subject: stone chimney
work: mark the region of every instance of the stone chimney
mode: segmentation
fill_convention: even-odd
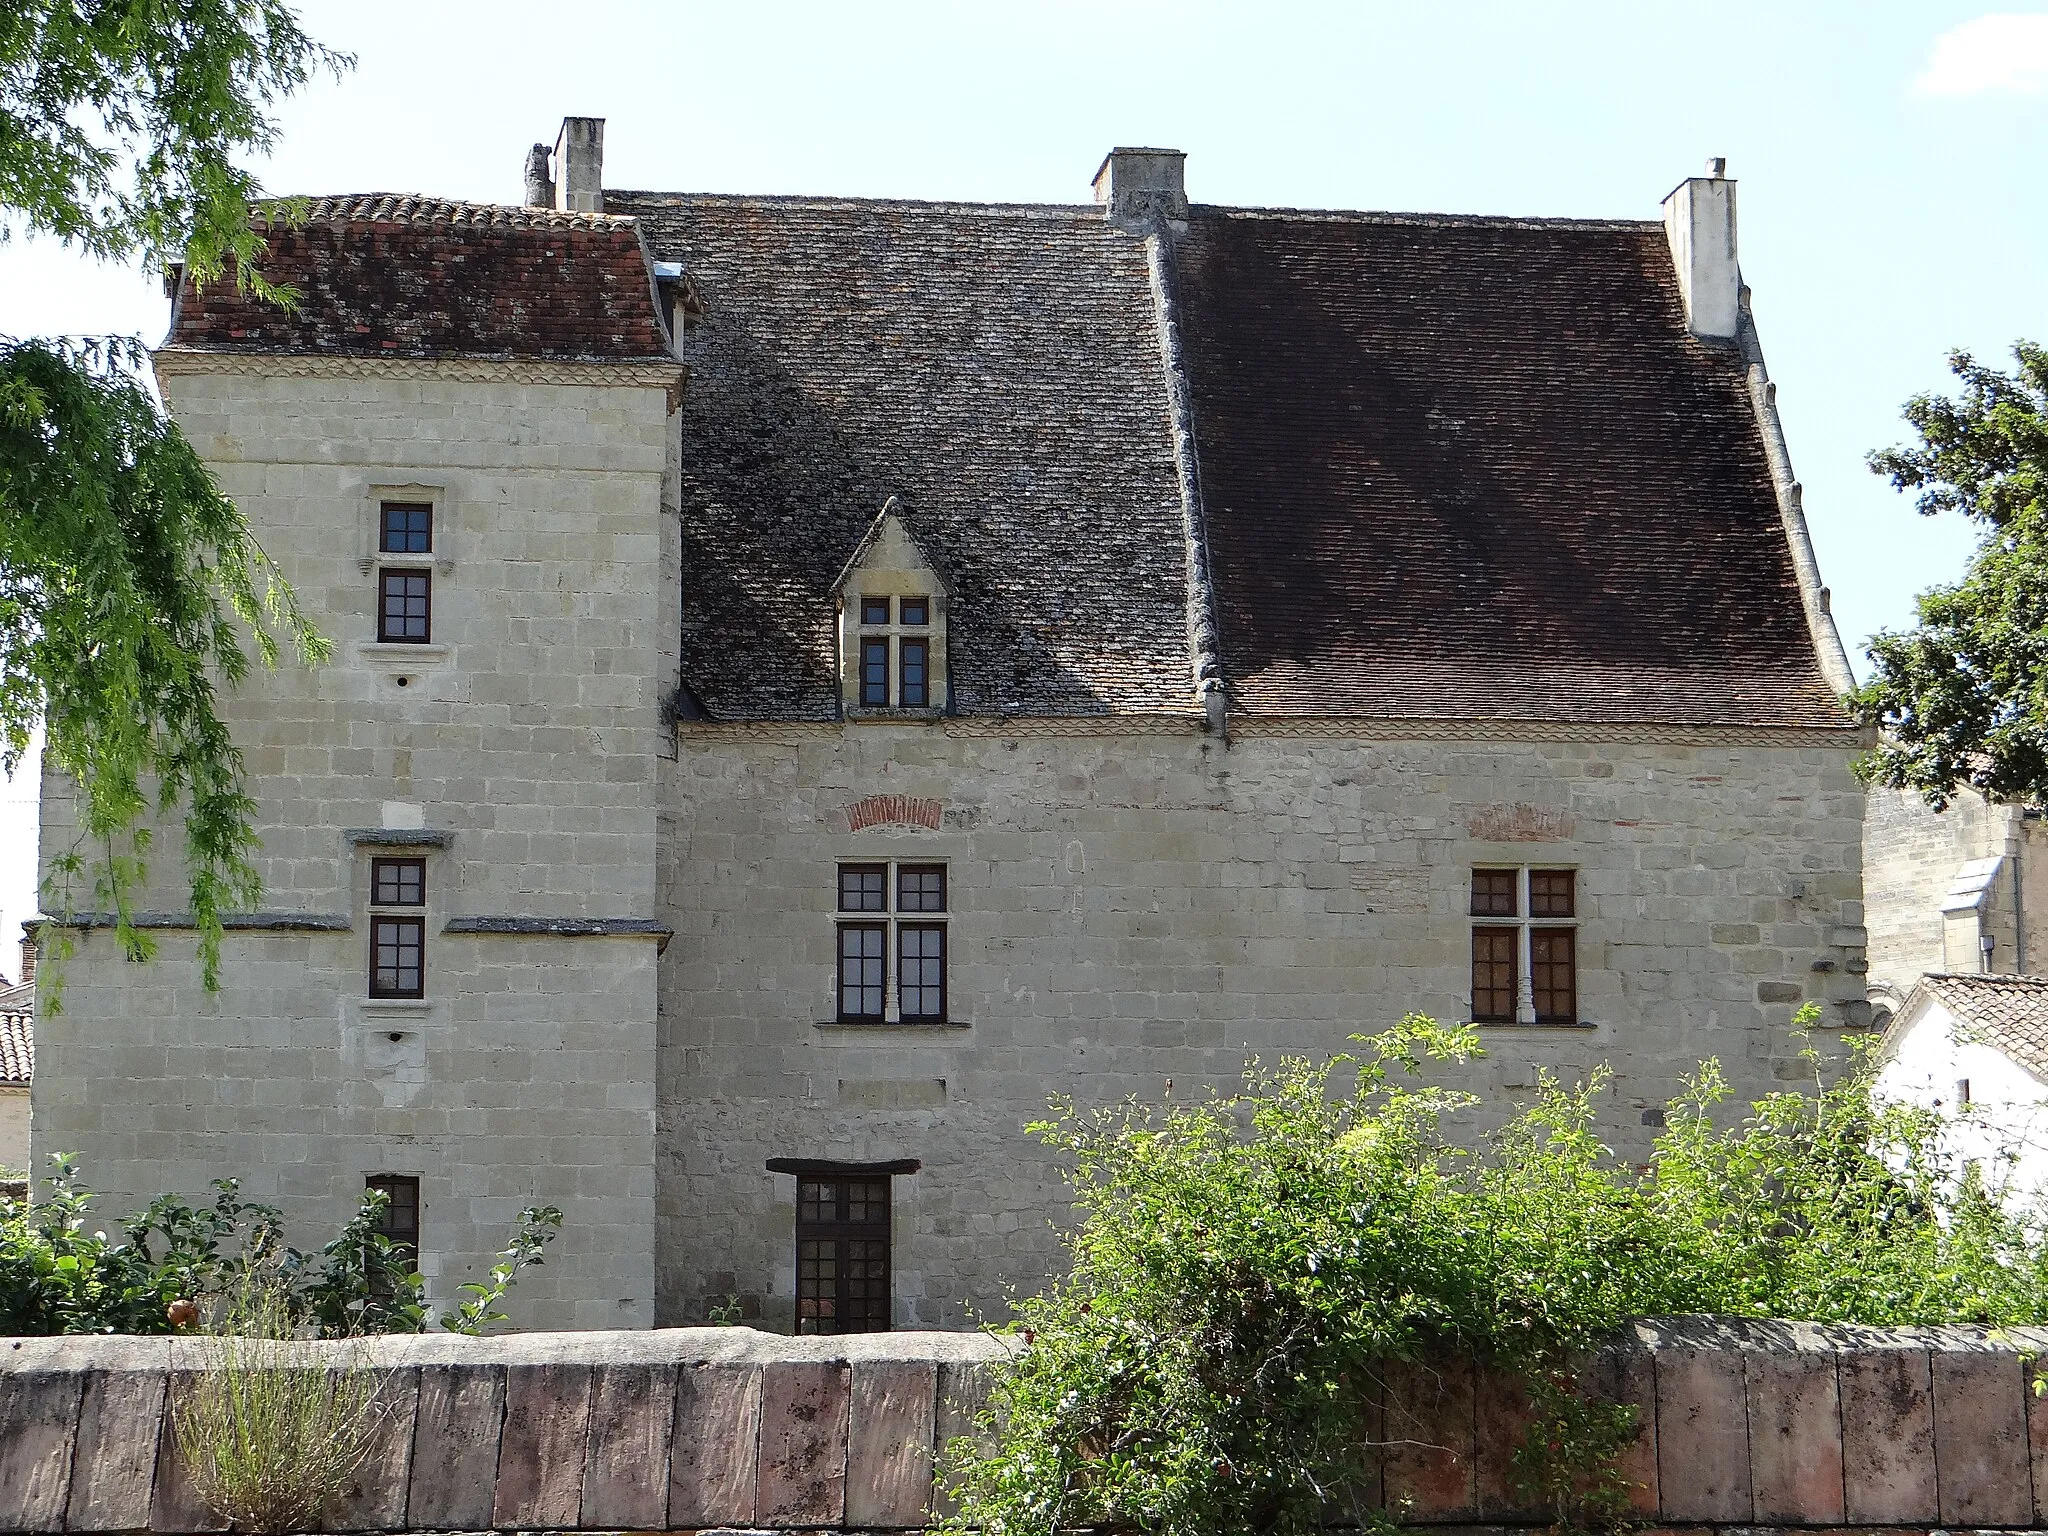
[[[1189,212],[1184,183],[1185,153],[1174,149],[1118,147],[1108,153],[1094,179],[1094,200],[1103,207],[1106,219],[1126,229],[1145,230],[1161,217],[1173,223],[1185,223]]]
[[[1718,157],[1708,160],[1706,174],[1682,181],[1663,201],[1666,232],[1686,310],[1688,328],[1693,334],[1707,340],[1733,341],[1739,332],[1741,283],[1737,255],[1735,182],[1726,176],[1726,160]]]
[[[24,933],[20,943],[20,984],[29,984],[33,982],[36,970],[37,948],[35,933],[33,925],[24,923]]]
[[[554,205],[558,210],[579,213],[598,213],[603,211],[602,174],[604,118],[568,117],[563,120],[554,151]]]
[[[526,207],[551,208],[555,206],[555,184],[549,172],[550,151],[547,145],[536,142],[528,153],[524,171],[524,203]]]

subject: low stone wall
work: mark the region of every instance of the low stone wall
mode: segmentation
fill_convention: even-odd
[[[877,1532],[920,1528],[929,1516],[934,1448],[970,1425],[1002,1342],[971,1334],[908,1333],[796,1340],[740,1329],[378,1339],[371,1357],[391,1372],[377,1445],[331,1525],[345,1531],[739,1529]],[[1592,1364],[1595,1385],[1641,1407],[1639,1435],[1624,1457],[1639,1519],[1649,1526],[2048,1529],[2048,1402],[2032,1394],[2027,1355],[2048,1352],[2048,1332],[1953,1329],[1894,1331],[1679,1319],[1639,1326]],[[224,1529],[192,1496],[167,1433],[167,1401],[202,1356],[194,1340],[70,1338],[0,1340],[0,1530],[201,1532]],[[1545,1517],[1516,1503],[1509,1467],[1526,1408],[1514,1381],[1458,1362],[1390,1370],[1367,1434],[1383,1444],[1378,1494],[1407,1523],[1440,1527],[1538,1525]]]

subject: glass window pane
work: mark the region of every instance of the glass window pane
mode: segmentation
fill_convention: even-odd
[[[889,702],[889,641],[881,637],[862,641],[860,701],[864,707],[886,707]]]
[[[840,865],[839,870],[839,911],[876,912],[886,911],[886,865]]]
[[[388,643],[428,643],[430,639],[430,576],[426,571],[388,570],[380,573],[379,640]]]
[[[1473,916],[1518,916],[1517,890],[1520,872],[1513,870],[1475,869],[1472,874],[1471,904],[1470,911]]]
[[[1475,927],[1472,932],[1472,1017],[1475,1022],[1510,1023],[1515,1022],[1518,940],[1517,930],[1512,928]]]
[[[929,613],[928,600],[924,597],[906,597],[901,600],[901,623],[905,626],[926,626],[929,622]]]
[[[419,906],[424,904],[424,875],[425,861],[421,859],[377,859],[372,861],[373,887],[371,900],[377,905],[394,906]]]
[[[383,552],[416,554],[432,552],[432,507],[427,504],[385,502],[381,504],[379,549]]]
[[[900,703],[903,708],[928,708],[927,642],[921,639],[904,639],[899,646],[901,668]]]
[[[887,625],[890,621],[890,599],[886,597],[863,597],[861,601],[861,622],[865,625]]]
[[[886,928],[881,925],[847,925],[841,926],[839,937],[839,1010],[841,1018],[879,1020],[884,1014]]]
[[[942,1020],[945,1016],[945,928],[934,925],[903,925],[899,930],[899,999],[902,1019]]]
[[[1530,875],[1530,916],[1535,917],[1569,917],[1575,915],[1575,870],[1531,870]]]
[[[1577,1023],[1575,960],[1575,929],[1531,929],[1531,979],[1537,1021],[1541,1023]]]
[[[903,912],[942,912],[946,910],[945,865],[901,865],[898,870],[898,911]]]
[[[415,997],[423,995],[422,965],[424,924],[421,919],[377,916],[372,921],[372,961],[371,992],[372,996]]]

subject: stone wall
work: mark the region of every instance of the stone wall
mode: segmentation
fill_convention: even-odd
[[[373,1364],[388,1370],[376,1446],[329,1524],[335,1531],[735,1529],[869,1531],[919,1529],[932,1508],[934,1452],[971,1427],[1002,1341],[981,1335],[897,1334],[830,1340],[781,1339],[741,1329],[381,1340],[371,1346]],[[1969,1329],[1884,1330],[1688,1319],[1639,1325],[1589,1365],[1589,1385],[1637,1408],[1637,1436],[1622,1456],[1635,1518],[1652,1528],[2048,1529],[2048,1406],[2031,1392],[2028,1356],[2048,1348],[2048,1332]],[[204,1357],[198,1340],[23,1339],[0,1346],[0,1530],[193,1532],[223,1529],[193,1494],[166,1429],[169,1403]],[[1547,1516],[1520,1503],[1509,1470],[1528,1410],[1512,1380],[1451,1360],[1388,1369],[1360,1437],[1382,1448],[1364,1494],[1406,1524],[1443,1528],[1547,1525]]]
[[[1992,804],[1965,790],[1942,812],[1933,812],[1917,794],[1874,787],[1869,793],[1864,832],[1865,899],[1869,934],[1869,981],[1888,1006],[1897,1006],[1922,973],[1980,970],[1979,937],[1994,939],[1990,969],[2003,973],[2041,974],[2048,966],[2048,830],[2017,807]],[[1965,863],[2000,855],[2005,861],[1980,910],[1945,921],[1942,903]]]
[[[678,936],[664,961],[658,1191],[660,1322],[701,1319],[706,1300],[737,1291],[764,1320],[788,1326],[793,1285],[795,1179],[765,1170],[768,1158],[922,1163],[894,1184],[897,1325],[961,1327],[1038,1288],[1062,1260],[1054,1229],[1065,1195],[1052,1159],[1021,1130],[1058,1093],[1092,1103],[1194,1096],[1236,1082],[1248,1057],[1332,1053],[1414,1009],[1459,1021],[1469,1010],[1470,870],[1477,863],[1577,867],[1581,1028],[1488,1027],[1485,1059],[1446,1077],[1484,1101],[1460,1126],[1475,1137],[1529,1098],[1542,1070],[1577,1079],[1604,1062],[1615,1072],[1599,1129],[1626,1157],[1642,1155],[1682,1074],[1715,1055],[1743,1100],[1811,1077],[1787,1025],[1800,1002],[1820,999],[1832,1024],[1862,1007],[1859,857],[1863,800],[1843,748],[1603,741],[1385,741],[1185,734],[1038,734],[966,722],[756,732],[685,726],[665,813],[675,818],[671,909]],[[948,1027],[835,1024],[835,862],[944,860],[951,885]]]
[[[676,642],[659,569],[668,410],[664,387],[422,377],[264,371],[260,359],[240,371],[167,372],[169,405],[335,649],[327,666],[258,672],[221,702],[256,795],[266,907],[229,935],[218,994],[199,987],[174,832],[162,840],[139,905],[164,925],[156,963],[127,965],[105,931],[88,931],[65,973],[64,1013],[39,1019],[34,1148],[77,1153],[110,1218],[167,1189],[203,1197],[212,1178],[239,1176],[246,1196],[283,1205],[294,1242],[318,1244],[355,1209],[368,1174],[415,1174],[422,1180],[422,1266],[437,1300],[486,1268],[525,1204],[556,1203],[572,1213],[560,1241],[517,1294],[521,1322],[553,1327],[644,1325],[652,1320],[657,820],[656,779]],[[427,859],[425,999],[367,997],[369,859],[381,853]],[[376,506],[384,498],[435,503],[431,558],[433,597],[431,645],[383,645],[376,640]],[[73,842],[68,785],[45,782],[44,866]]]

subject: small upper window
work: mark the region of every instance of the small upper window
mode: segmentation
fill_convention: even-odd
[[[425,859],[419,858],[380,858],[372,861],[373,903],[377,905],[400,906],[424,906]]]
[[[890,624],[890,599],[886,597],[865,597],[860,600],[862,620],[863,625],[884,626]]]
[[[928,599],[922,596],[901,598],[900,603],[901,624],[910,627],[922,627],[929,625],[929,610]]]
[[[432,552],[432,505],[423,503],[383,502],[380,509],[379,550],[385,553],[418,554]]]

